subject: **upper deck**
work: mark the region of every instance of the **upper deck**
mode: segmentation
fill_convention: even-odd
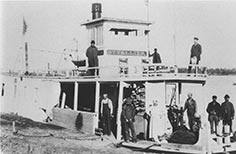
[[[99,67],[80,67],[75,69],[59,70],[39,70],[33,71],[27,75],[19,72],[18,73],[12,72],[6,74],[13,76],[20,76],[29,78],[33,78],[51,80],[56,80],[60,82],[91,82],[95,81],[112,82],[117,82],[122,81],[129,82],[138,81],[143,82],[147,81],[160,82],[166,81],[173,82],[177,82],[200,83],[205,84],[207,77],[206,71],[206,67],[196,65],[192,65],[194,72],[190,73],[185,72],[180,69],[176,66],[168,66],[161,64],[143,64],[141,65],[118,65]],[[88,75],[88,71],[92,69],[99,70],[99,75],[91,76]]]

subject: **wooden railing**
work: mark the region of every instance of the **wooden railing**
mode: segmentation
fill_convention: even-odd
[[[26,74],[25,73],[24,71],[14,72],[8,72],[7,74],[15,76],[22,76],[44,78],[95,78],[100,77],[100,78],[104,77],[117,78],[148,77],[169,76],[181,76],[202,77],[206,77],[207,75],[207,68],[202,66],[196,65],[191,65],[193,70],[191,73],[185,72],[180,72],[177,66],[169,66],[161,64],[144,64],[140,65],[114,65],[110,66],[90,67],[81,67],[76,69],[52,70],[38,70],[32,71]],[[97,70],[94,72],[99,72],[99,74],[95,73],[95,75],[91,74],[91,70]]]

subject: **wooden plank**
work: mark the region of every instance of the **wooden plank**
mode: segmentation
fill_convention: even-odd
[[[148,142],[141,143],[143,142],[131,143],[133,142],[125,143],[127,142],[122,143],[122,146],[132,148],[137,148],[141,150],[150,150],[158,152],[163,152],[180,153],[193,154],[197,154],[206,153],[206,152],[203,148],[202,150],[190,149],[192,148],[187,149],[180,146],[173,146],[173,145],[168,143],[162,144],[160,144],[156,142],[150,142],[150,140],[148,144]],[[195,145],[190,145],[190,147],[192,147]],[[170,144],[169,145],[169,146],[166,145]],[[187,146],[189,145],[184,145]]]

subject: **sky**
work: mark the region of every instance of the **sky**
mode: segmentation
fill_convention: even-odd
[[[119,18],[143,20],[147,20],[147,7],[144,0],[73,0],[71,1],[1,1],[1,12],[0,21],[1,26],[0,33],[1,34],[0,41],[1,45],[0,58],[1,56],[0,68],[4,70],[13,69],[23,69],[23,64],[24,52],[22,48],[24,42],[27,41],[29,45],[29,61],[30,69],[46,69],[49,62],[51,68],[63,68],[65,62],[69,60],[69,56],[60,56],[63,51],[69,53],[75,49],[76,45],[76,40],[78,41],[79,57],[81,59],[85,58],[85,51],[87,47],[87,32],[85,27],[80,25],[91,18],[91,3],[98,2],[102,3],[102,16]],[[235,60],[236,54],[236,1],[214,1],[210,0],[200,1],[160,0],[149,0],[149,20],[155,23],[151,26],[150,41],[150,50],[157,47],[164,63],[171,65],[175,63],[180,67],[184,67],[188,65],[191,45],[193,44],[193,37],[198,37],[203,50],[202,59],[200,64],[212,68],[236,68],[236,64]],[[23,16],[28,26],[25,37],[22,37],[23,23]],[[176,39],[176,46],[174,46],[174,34]],[[52,51],[57,53],[46,52],[44,51]]]

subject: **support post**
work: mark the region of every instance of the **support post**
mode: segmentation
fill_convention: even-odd
[[[73,108],[76,112],[78,109],[78,82],[75,82],[74,91],[74,104]]]
[[[65,107],[66,95],[63,91],[62,97],[61,108],[64,109]]]
[[[96,82],[96,87],[95,102],[95,114],[94,127],[97,128],[98,128],[99,116],[99,104],[100,90],[100,84],[97,80]]]
[[[123,92],[124,82],[120,81],[119,92],[118,108],[117,113],[117,140],[121,140],[121,121],[120,119],[122,110],[123,98]]]

